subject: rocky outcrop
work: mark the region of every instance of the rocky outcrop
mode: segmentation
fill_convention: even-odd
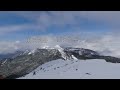
[[[105,60],[107,62],[116,63],[120,63],[120,58],[118,58],[110,56],[100,56],[100,58]]]

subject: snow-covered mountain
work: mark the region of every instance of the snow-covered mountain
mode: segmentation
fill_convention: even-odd
[[[49,72],[53,73],[51,69],[49,68],[54,68],[55,72],[54,71],[55,75],[56,75],[63,72],[63,71],[72,72],[76,71],[74,72],[79,71],[78,69],[82,70],[81,68],[83,68],[83,70],[86,68],[87,68],[92,65],[93,68],[94,64],[90,64],[90,62],[95,63],[99,62],[98,66],[99,65],[103,66],[103,61],[106,65],[110,66],[108,64],[107,62],[117,63],[120,63],[120,59],[115,57],[109,56],[101,55],[95,51],[88,49],[81,48],[67,47],[61,47],[58,45],[54,46],[56,47],[45,47],[37,49],[29,50],[25,50],[25,51],[15,55],[8,58],[7,58],[0,60],[0,78],[4,78],[9,79],[22,77],[23,78],[42,78],[38,75],[42,75],[41,70],[43,70],[43,71],[48,68],[47,72],[48,71],[51,71]],[[72,71],[69,69],[65,69],[68,67],[70,68],[77,67],[72,64],[73,65],[72,67],[70,63],[76,63],[78,68]],[[50,66],[47,67],[46,64],[49,63],[50,63]],[[98,69],[97,68],[97,64],[96,63],[94,68]],[[82,66],[85,64],[85,67],[80,67],[82,63]],[[85,73],[88,75],[90,75],[90,73],[88,72]],[[44,70],[42,69],[40,69],[44,67],[45,64],[45,66]],[[64,64],[66,65],[62,66],[60,65]],[[44,71],[43,74],[45,74]],[[104,61],[108,61],[106,62]],[[56,65],[57,63],[57,67]],[[60,67],[61,66],[61,70]],[[99,66],[98,68],[100,68]],[[59,68],[60,70],[58,70]],[[80,72],[76,72],[78,73]],[[86,66],[87,65],[89,66]],[[88,70],[89,72],[89,69]],[[94,72],[94,69],[93,70]],[[49,73],[48,74],[49,76]],[[64,77],[64,74],[63,75]],[[26,77],[23,77],[24,76]]]
[[[59,59],[54,61],[48,62],[40,66],[36,69],[32,71],[32,72],[28,74],[23,77],[17,78],[20,79],[120,79],[120,71],[119,73],[120,64],[118,63],[119,64],[112,63],[108,63],[103,60],[99,59],[89,60],[83,61],[85,60],[72,60],[74,61],[69,60],[65,61],[61,59]]]

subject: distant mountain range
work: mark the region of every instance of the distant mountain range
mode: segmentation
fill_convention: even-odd
[[[0,55],[0,61],[2,59],[14,57],[24,52],[22,51],[17,51],[13,53],[1,54]]]

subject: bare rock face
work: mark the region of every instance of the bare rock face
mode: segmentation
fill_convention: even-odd
[[[73,48],[69,47],[71,48],[65,48],[64,51],[65,52],[70,55],[74,55],[75,57],[79,59],[84,59],[82,60],[87,59],[98,59],[100,55],[96,52],[92,50],[81,48]]]
[[[116,63],[120,63],[120,58],[118,58],[110,56],[101,56],[101,58],[105,60],[107,62]]]
[[[21,77],[27,74],[28,74],[41,65],[45,63],[50,61],[59,59],[63,59],[61,52],[57,49],[37,49],[31,52],[23,52],[19,54],[13,58],[14,57],[8,58],[7,58],[0,60],[0,79],[13,79]],[[103,59],[107,61],[108,62],[116,63],[120,63],[120,59],[115,57],[109,56],[102,56],[100,55],[96,52],[92,50],[80,48],[64,48],[63,51],[65,55],[63,55],[69,59],[71,59],[72,56],[76,57],[79,60],[86,60],[101,59],[101,60]]]

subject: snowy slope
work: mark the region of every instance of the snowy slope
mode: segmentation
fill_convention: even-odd
[[[29,74],[23,77],[19,78],[20,79],[114,79],[119,78],[120,80],[120,64],[118,63],[109,63],[104,60],[100,59],[89,60],[83,61],[85,60],[69,60],[65,61],[61,59],[53,61],[52,61],[44,64],[40,66],[35,70]]]

